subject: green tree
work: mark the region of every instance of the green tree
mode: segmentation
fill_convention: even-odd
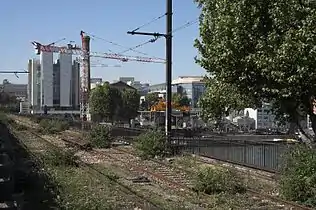
[[[208,73],[218,80],[233,86],[239,92],[258,99],[262,102],[271,102],[279,116],[287,115],[302,129],[299,122],[306,113],[310,115],[314,132],[316,132],[316,118],[312,110],[311,100],[314,96],[316,91],[316,74],[311,73],[316,69],[316,35],[315,31],[316,19],[316,5],[311,3],[306,6],[305,1],[283,0],[259,0],[255,1],[249,0],[242,1],[224,0],[194,0],[201,7],[200,28],[200,39],[196,40],[195,44],[200,54],[196,60]]]
[[[206,121],[215,121],[218,126],[224,117],[228,116],[230,112],[234,110],[239,111],[244,108],[253,106],[255,104],[255,100],[245,95],[238,92],[238,89],[231,85],[215,79],[216,78],[208,78],[206,85],[206,89],[204,93],[199,102],[199,105],[202,110],[202,118]]]
[[[126,89],[121,92],[122,102],[121,113],[121,117],[128,120],[136,117],[138,113],[137,114],[140,104],[140,96],[137,90],[132,90]]]
[[[189,106],[191,101],[185,94],[175,93],[173,93],[172,97],[172,101],[175,103],[179,104],[181,106]]]
[[[122,105],[122,103],[120,93],[116,88],[112,88],[109,84],[110,83],[105,83],[102,85],[100,85],[94,88],[91,92],[89,104],[90,106],[90,111],[92,115],[97,116],[100,120],[104,120],[104,119],[112,121],[116,118]]]
[[[147,110],[150,110],[150,107],[157,103],[159,101],[159,97],[158,93],[151,93],[147,94],[145,98],[147,99],[145,100],[147,105]]]

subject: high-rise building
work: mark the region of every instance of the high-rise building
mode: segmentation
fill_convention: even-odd
[[[41,74],[41,104],[42,106],[53,107],[53,53],[51,52],[41,52],[40,56]]]
[[[50,60],[52,61],[49,55],[44,53],[41,57],[40,61],[38,60],[29,60],[28,66],[30,74],[28,81],[28,96],[30,104],[34,110],[38,110],[42,109],[45,104],[48,108],[63,109],[77,109],[79,106],[79,90],[80,82],[79,78],[80,72],[80,66],[78,62],[72,60],[71,55],[60,55],[59,59],[50,65],[48,61]]]
[[[59,107],[60,105],[60,63],[57,59],[53,65],[53,97],[53,106],[55,107]]]
[[[78,62],[74,61],[73,60],[72,71],[72,81],[71,79],[72,88],[71,92],[72,94],[72,98],[71,103],[74,108],[79,108],[80,99],[79,98],[80,80],[80,64]]]
[[[33,109],[39,110],[41,106],[41,68],[40,61],[35,59],[30,59],[28,62],[28,70],[30,73],[29,72],[28,85],[28,100]]]
[[[61,53],[59,54],[60,74],[60,106],[63,107],[71,107],[71,92],[72,86],[71,88],[72,72],[72,55],[67,53]]]

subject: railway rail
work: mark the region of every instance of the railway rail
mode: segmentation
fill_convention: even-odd
[[[143,173],[147,174],[158,182],[166,183],[171,187],[175,189],[182,190],[191,191],[191,193],[195,193],[193,191],[192,184],[188,180],[186,176],[188,171],[179,168],[175,169],[168,164],[161,161],[152,159],[148,161],[148,164],[135,166],[129,164],[132,162],[138,162],[134,159],[137,159],[136,154],[127,150],[119,148],[113,148],[111,149],[117,152],[113,153],[100,153],[105,155],[116,162],[120,162],[126,167],[131,167],[134,172],[139,173]],[[289,209],[312,210],[312,208],[293,202],[285,200],[275,196],[265,193],[260,192],[254,189],[249,189],[248,187],[247,192],[251,194],[261,198],[270,200],[275,203],[278,208]],[[268,180],[272,181],[276,180],[268,175],[256,174],[256,176],[261,177]],[[202,163],[210,164],[210,161],[200,159],[199,161]],[[76,144],[76,142],[72,142],[72,146]],[[150,169],[147,165],[151,165]],[[132,159],[134,161],[127,161]],[[77,147],[81,147],[80,145]]]
[[[107,174],[88,164],[81,160],[78,160],[80,165],[90,169],[100,175],[110,180],[122,188],[122,192],[125,192],[126,196],[131,198],[130,199],[130,200],[137,204],[137,208],[146,209],[154,209],[152,210],[158,209],[156,210],[161,209],[158,205],[149,200],[135,191],[126,186],[119,181],[114,178],[110,175]],[[60,147],[48,140],[42,137],[36,133],[31,131],[26,131],[29,132],[38,139],[47,144],[51,147],[56,149],[60,149]],[[38,160],[38,157],[29,149],[27,149],[30,154],[31,155]],[[20,141],[23,146],[27,148],[27,145],[22,142],[24,141]]]
[[[60,139],[66,142],[73,147],[77,147],[81,149],[90,149],[94,153],[101,154],[105,156],[109,159],[117,163],[121,163],[124,167],[128,167],[136,173],[144,173],[148,175],[157,181],[166,184],[170,187],[181,190],[192,191],[192,187],[190,182],[186,179],[185,175],[187,171],[182,170],[182,172],[177,171],[178,175],[174,175],[177,173],[171,173],[170,165],[156,160],[149,160],[153,167],[148,167],[148,164],[144,165],[131,165],[131,160],[137,163],[137,157],[132,153],[125,150],[120,149],[116,148],[111,150],[117,151],[114,153],[107,153],[100,151],[95,150],[90,147],[86,147],[87,143],[81,139],[81,141],[76,140],[76,137],[72,138],[67,138]],[[312,208],[304,206],[300,204],[282,199],[276,196],[270,195],[265,193],[259,192],[253,189],[248,189],[248,193],[266,199],[270,200],[275,203],[278,208],[281,206],[284,209],[293,209],[312,210]],[[257,175],[262,177],[262,178],[274,180],[274,178],[270,176],[262,175]],[[210,161],[199,159],[203,163],[210,163]],[[225,162],[228,163],[234,164],[228,161]],[[224,160],[217,160],[224,162]],[[271,171],[268,172],[271,173]]]

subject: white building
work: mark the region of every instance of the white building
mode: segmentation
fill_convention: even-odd
[[[40,56],[41,74],[41,105],[44,106],[53,107],[53,53],[51,52],[41,52]]]
[[[54,64],[50,53],[42,52],[40,60],[34,60],[36,59],[29,60],[28,67],[30,74],[28,80],[28,100],[33,110],[42,110],[45,105],[49,108],[52,108],[57,110],[64,109],[79,109],[79,104],[80,70],[80,66],[78,62],[74,61],[72,63],[72,59],[71,55],[67,55],[61,54],[58,60]]]
[[[132,84],[135,80],[135,78],[133,77],[121,77],[120,76],[119,81],[123,82],[127,84],[128,82],[132,82]]]
[[[73,60],[72,71],[72,82],[71,80],[72,88],[71,92],[72,94],[72,98],[71,103],[73,107],[79,107],[80,101],[79,96],[80,98],[80,64],[78,62],[74,61]]]
[[[71,93],[72,87],[71,83],[72,79],[72,55],[70,54],[60,53],[59,55],[60,75],[60,106],[63,107],[70,107],[71,105]]]
[[[34,59],[30,59],[28,63],[29,78],[28,82],[28,100],[33,109],[39,109],[41,106],[41,69],[40,60]]]
[[[245,109],[245,113],[247,112],[249,113],[249,117],[254,119],[255,121],[255,129],[273,129],[278,127],[275,121],[275,116],[272,112],[271,108],[269,104],[265,104],[260,108],[256,109],[248,108]]]
[[[90,88],[91,90],[95,88],[97,86],[102,84],[103,82],[102,83],[102,78],[91,78],[90,81]]]

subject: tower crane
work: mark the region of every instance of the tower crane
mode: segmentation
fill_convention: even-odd
[[[82,47],[75,45],[69,44],[66,46],[60,47],[62,46],[56,46],[52,43],[48,45],[44,45],[38,42],[34,41],[32,43],[34,46],[37,55],[41,54],[41,52],[63,53],[67,54],[76,55],[80,56],[81,64],[82,62],[81,69],[81,85],[80,92],[81,96],[80,103],[80,115],[82,122],[82,127],[85,123],[90,117],[89,110],[89,103],[88,103],[90,91],[90,57],[94,57],[101,58],[118,60],[122,62],[127,62],[131,61],[147,63],[160,63],[165,64],[165,59],[147,57],[137,56],[131,56],[119,54],[111,53],[104,53],[90,52],[90,37],[86,35],[82,30],[80,33],[82,43]]]

